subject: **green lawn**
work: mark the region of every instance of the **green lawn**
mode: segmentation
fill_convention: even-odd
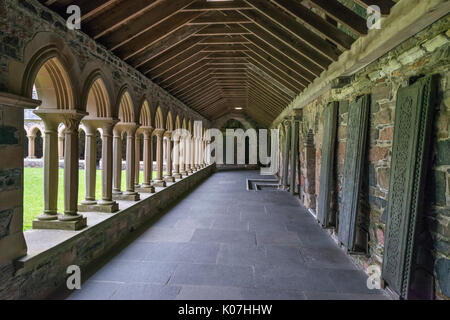
[[[24,230],[28,230],[32,228],[32,221],[43,212],[43,168],[24,168]],[[58,205],[58,212],[63,213],[64,209],[64,194],[63,190],[64,180],[64,170],[59,168]],[[79,203],[85,198],[84,170],[80,170],[79,175],[80,182],[79,185]],[[97,170],[96,189],[96,199],[101,199],[102,191],[101,171]],[[126,190],[126,174],[124,169],[122,172],[122,190]],[[140,175],[140,182],[143,182],[143,173],[141,170]],[[156,172],[154,171],[152,176],[156,177]]]

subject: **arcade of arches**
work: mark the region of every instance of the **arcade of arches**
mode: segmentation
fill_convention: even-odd
[[[450,299],[450,3],[446,0],[241,0],[237,1],[167,0],[144,1],[126,0],[83,1],[0,0],[0,225],[0,299],[46,299],[65,287],[68,265],[78,265],[84,271],[97,269],[100,260],[113,253],[136,232],[152,232],[149,240],[132,243],[127,250],[138,251],[139,259],[159,259],[155,245],[168,249],[163,258],[177,265],[154,271],[149,279],[133,279],[146,285],[162,273],[168,277],[154,290],[194,299],[199,292],[231,292],[232,298],[258,297]],[[42,170],[43,207],[36,213],[32,230],[23,231],[24,165]],[[216,165],[217,141],[207,129],[228,135],[227,128],[246,132],[243,141],[246,150],[243,163],[237,164],[237,150],[224,149],[223,158],[236,160]],[[261,134],[253,141],[251,130],[269,129],[270,163],[250,163],[255,153],[261,157]],[[81,31],[66,28],[66,7],[72,3],[81,6]],[[367,8],[374,3],[381,9],[381,29],[367,28]],[[364,281],[372,274],[379,275],[379,287],[369,292]],[[95,276],[85,286],[109,292]],[[101,173],[101,198],[96,194],[98,169]],[[276,168],[269,178],[254,170]],[[125,278],[109,296],[130,285]],[[58,188],[59,170],[63,170],[63,188]],[[64,207],[58,207],[58,195],[64,194]],[[79,185],[84,184],[85,195],[79,199]],[[79,181],[79,168],[84,170],[84,181]]]

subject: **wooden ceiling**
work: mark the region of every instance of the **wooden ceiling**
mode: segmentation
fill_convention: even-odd
[[[357,37],[367,34],[367,21],[350,9],[357,3],[363,9],[370,5],[378,5],[386,16],[395,2],[390,0],[239,0],[221,1],[193,0],[41,0],[41,2],[64,17],[68,5],[78,5],[82,12],[82,30],[122,59],[139,70],[149,78],[190,107],[211,120],[216,119],[239,108],[261,125],[268,126],[284,108],[333,62],[337,60],[342,52],[349,49]]]

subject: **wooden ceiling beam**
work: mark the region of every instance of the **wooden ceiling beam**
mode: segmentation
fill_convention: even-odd
[[[169,36],[177,30],[183,27],[185,23],[195,18],[199,14],[185,13],[181,12],[175,15],[174,15],[146,31],[147,32],[142,33],[130,40],[125,41],[111,47],[117,55],[125,60],[127,60],[159,41]]]
[[[265,16],[264,17],[269,20],[260,20],[259,24],[265,25],[270,22],[282,28],[282,29],[290,34],[292,39],[297,38],[298,40],[299,47],[304,47],[304,51],[306,54],[309,52],[313,53],[314,51],[321,54],[333,61],[336,61],[342,52],[332,44],[325,40],[320,36],[306,27],[292,16],[269,1],[265,0],[252,0],[248,2],[258,11],[256,12],[248,11],[243,13],[250,19],[255,20],[250,16],[258,17],[258,13]],[[270,29],[275,27],[266,26]],[[275,30],[276,34],[280,31]],[[311,10],[311,14],[314,14]],[[312,51],[309,49],[315,49]]]
[[[308,25],[312,28],[317,32],[335,44],[347,50],[349,50],[354,41],[354,39],[338,28],[332,24],[325,20],[320,16],[307,8],[299,2],[292,0],[271,0],[292,15]]]
[[[370,6],[375,5],[376,5],[380,8],[382,16],[386,16],[390,14],[390,12],[391,8],[396,4],[394,1],[390,0],[353,0],[355,1],[361,5],[365,9]]]
[[[283,64],[310,82],[311,82],[317,77],[312,72],[306,69],[301,65],[286,56],[273,47],[268,45],[261,39],[254,35],[248,35],[244,36],[251,42],[251,45],[244,45],[249,49],[263,58],[267,60],[276,60]]]
[[[298,94],[295,90],[292,90],[285,86],[280,82],[275,79],[270,75],[268,74],[263,70],[254,65],[250,65],[248,70],[250,70],[257,74],[257,76],[265,80],[266,81],[271,83],[277,87],[288,95],[294,97]]]
[[[243,44],[248,43],[248,40],[239,35],[235,36],[212,36],[208,37],[201,41],[201,43],[206,45],[219,44]]]
[[[227,26],[226,24],[213,24],[215,25],[210,25],[196,33],[196,35],[201,36],[218,36],[239,35],[248,34],[249,32],[240,25],[231,25]]]
[[[179,78],[170,80],[171,81],[165,80],[158,85],[162,86],[168,86],[173,85],[179,81],[183,81],[184,79],[188,79],[193,75],[191,74],[195,74],[198,72],[202,71],[204,67],[208,69],[208,67],[201,59],[190,66],[189,68],[185,69],[183,74]]]
[[[147,69],[141,68],[144,74],[149,76],[151,78],[158,78],[163,74],[167,72],[195,56],[202,51],[202,47],[194,46],[189,49],[171,59],[166,60],[164,63],[158,65],[151,69]]]
[[[254,25],[241,25],[245,28],[250,31],[259,38],[287,56],[291,59],[310,71],[315,74],[319,73],[326,69],[333,61],[324,56],[312,48],[306,45],[296,37],[284,31],[264,17],[259,16],[255,18],[259,21]]]
[[[191,36],[206,26],[184,26],[174,32],[169,36],[148,47],[128,60],[131,65],[140,66],[146,62],[150,60],[154,59],[159,56],[164,56],[168,51],[172,49],[178,45],[182,44],[190,40]],[[201,36],[197,38],[203,39]]]
[[[190,25],[204,25],[225,24],[232,24],[249,23],[253,23],[249,19],[243,16],[237,11],[210,11],[197,18],[193,20],[188,23]]]
[[[95,39],[97,39],[113,31],[126,23],[134,22],[132,20],[143,14],[147,14],[151,8],[160,9],[161,5],[157,6],[158,0],[129,0],[120,2],[115,6],[103,12],[97,16],[95,20],[87,24],[85,31]]]
[[[248,81],[251,81],[266,89],[270,91],[274,94],[278,96],[280,100],[287,104],[291,101],[292,101],[292,97],[287,95],[278,88],[272,84],[267,83],[262,81],[255,75],[249,70],[248,75]]]
[[[201,37],[191,37],[180,43],[167,51],[164,55],[160,55],[141,64],[135,67],[140,67],[140,70],[143,70],[143,73],[147,72],[159,67],[159,66],[163,65],[167,62],[176,58],[195,48],[197,43],[201,41]]]
[[[246,53],[249,57],[255,61],[257,61],[264,66],[275,73],[280,73],[285,75],[286,79],[288,79],[294,83],[295,83],[296,87],[299,87],[303,89],[307,87],[307,85],[311,82],[309,82],[281,64],[277,64],[270,60],[266,60],[253,52],[250,51]]]
[[[204,63],[204,59],[208,56],[208,53],[200,51],[196,54],[192,55],[190,58],[185,60],[181,63],[169,70],[168,70],[162,74],[161,74],[156,78],[154,78],[154,81],[158,83],[162,82],[166,82],[170,79],[178,75],[186,70],[187,70],[191,69],[193,65],[200,63]]]
[[[131,23],[124,25],[117,29],[112,33],[98,38],[99,42],[100,42],[112,50],[124,45],[126,43],[150,30],[154,27],[161,24],[166,21],[176,22],[171,18],[179,12],[179,11],[193,2],[193,0],[163,0],[158,2],[148,14],[143,14],[133,19]],[[192,14],[193,19],[197,17],[195,14]]]
[[[284,91],[288,94],[301,92],[303,87],[301,86],[297,87],[297,84],[294,82],[289,80],[282,77],[277,73],[273,71],[262,65],[262,64],[255,60],[250,58],[251,60],[251,64],[259,70],[266,75],[266,79],[267,81],[268,77],[274,81],[276,81],[277,85],[281,88],[285,88],[282,90]]]
[[[345,6],[336,0],[308,0],[313,6],[322,10],[328,15],[337,21],[346,26],[351,30],[360,36],[366,35],[368,32],[367,21],[363,18],[350,9]]]
[[[252,9],[249,5],[244,2],[239,0],[235,1],[205,1],[201,0],[203,1],[198,1],[183,9],[183,11],[205,11],[228,10],[241,10]]]
[[[304,68],[316,76],[319,76],[327,67],[320,65],[317,61],[313,63],[312,58],[308,57],[302,54],[297,50],[288,45],[257,25],[245,25],[248,30],[252,31],[253,35],[251,36],[255,36],[265,43],[265,47],[269,46],[278,53],[285,56]],[[320,61],[321,64],[325,64],[325,61]]]

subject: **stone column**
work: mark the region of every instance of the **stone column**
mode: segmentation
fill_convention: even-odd
[[[124,194],[127,198],[126,200],[136,201],[140,200],[139,194],[135,190],[135,179],[136,159],[135,148],[135,136],[137,128],[137,124],[127,124],[126,129],[127,133],[126,156],[126,190]]]
[[[57,131],[60,119],[57,115],[36,112],[37,115],[42,118],[45,128],[45,143],[43,159],[43,181],[44,209],[44,213],[38,217],[38,220],[33,221],[33,229],[46,227],[38,221],[53,221],[58,219],[57,212],[58,184],[58,172],[59,168],[58,163],[58,133]]]
[[[154,134],[156,135],[157,139],[157,167],[156,178],[154,182],[154,186],[161,187],[166,187],[166,183],[163,179],[163,145],[164,129],[155,129]]]
[[[122,166],[122,127],[116,126],[113,131],[113,191],[113,195],[122,195],[121,188]]]
[[[136,159],[135,164],[136,162],[135,173],[135,186],[136,188],[140,187],[140,158],[141,156],[140,147],[141,139],[139,130],[136,134],[135,143],[135,155]]]
[[[40,101],[34,100],[9,93],[0,92],[0,126],[7,131],[2,131],[0,140],[2,140],[0,149],[1,149],[2,158],[0,161],[0,180],[5,181],[0,186],[0,279],[0,286],[8,290],[7,286],[8,279],[14,277],[16,270],[14,262],[27,254],[27,247],[24,236],[23,227],[23,181],[24,163],[23,158],[24,138],[24,109],[33,109],[40,105]],[[7,293],[3,290],[4,295]]]
[[[166,175],[164,179],[167,182],[175,182],[175,179],[172,174],[172,169],[173,165],[172,158],[172,145],[173,147],[172,138],[172,132],[168,131],[167,130],[165,134],[166,138]]]
[[[291,151],[290,158],[291,156],[290,163],[291,169],[290,184],[291,188],[290,189],[291,194],[294,195],[296,191],[297,181],[297,171],[296,173],[298,159],[299,145],[299,120],[298,118],[294,116],[291,121],[291,126],[292,130],[291,137]]]
[[[35,142],[36,136],[34,135],[30,135],[32,136],[28,136],[28,158],[33,159],[37,158],[36,157],[35,152]]]
[[[78,214],[78,199],[79,177],[79,141],[78,130],[81,118],[85,115],[75,113],[77,114],[64,115],[63,120],[66,128],[65,131],[65,146],[64,169],[64,215],[60,215],[58,219],[62,222],[65,222],[70,229],[78,230],[86,226],[86,219],[82,215]]]
[[[58,151],[59,159],[63,160],[64,158],[64,134],[58,134]]]
[[[153,173],[153,149],[152,136],[153,128],[142,128],[144,136],[143,152],[144,174],[144,179],[143,183],[140,188],[137,189],[138,192],[147,193],[155,193],[155,188],[151,184]]]
[[[83,205],[95,205],[97,202],[95,198],[96,188],[96,137],[96,132],[97,128],[92,122],[88,121],[82,121],[85,128],[85,134],[86,138],[85,145],[85,200],[80,203]]]
[[[172,138],[174,138],[173,143],[174,149],[173,147],[174,159],[174,173],[173,175],[175,179],[181,179],[182,177],[180,173],[180,137],[181,136],[177,135]]]
[[[190,160],[190,164],[191,172],[196,172],[197,170],[196,171],[195,154],[196,149],[195,146],[195,139],[193,136],[190,141],[191,149],[190,155],[191,159]]]
[[[308,133],[305,145],[305,163],[306,167],[305,192],[305,197],[304,204],[307,208],[316,209],[315,181],[315,172],[316,168],[315,164],[316,156],[316,152],[314,140],[314,133],[311,128]]]
[[[184,135],[180,137],[180,159],[180,174],[184,177],[188,176],[187,168],[186,153],[187,155],[186,144],[186,139]]]
[[[289,185],[289,160],[290,162],[289,155],[291,143],[291,125],[290,121],[287,121],[283,124],[285,124],[285,138],[286,136],[285,145],[283,159],[283,184],[282,184],[284,189],[287,190]]]
[[[102,200],[98,202],[99,211],[106,212],[115,212],[119,210],[117,202],[113,201],[112,189],[113,177],[113,128],[117,120],[111,120],[109,121],[104,121],[102,128]]]

